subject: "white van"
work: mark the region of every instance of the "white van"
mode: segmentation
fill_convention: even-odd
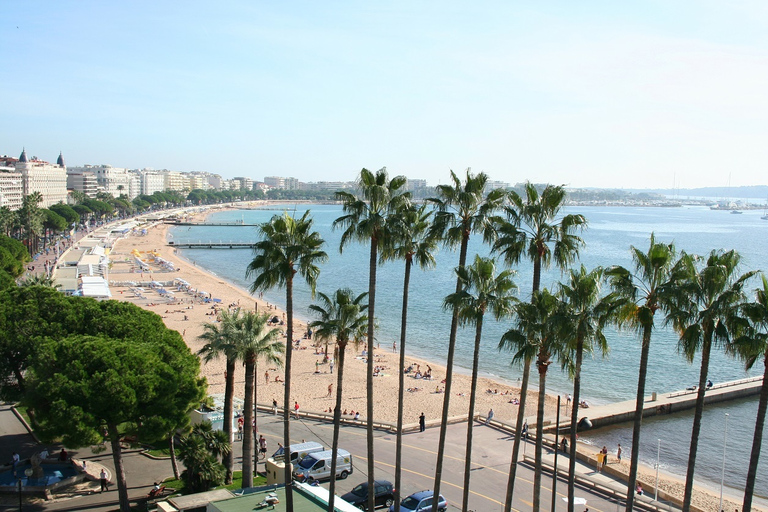
[[[315,442],[306,442],[304,443],[290,445],[291,459],[291,463],[295,465],[308,455],[312,453],[321,452],[325,450],[322,444]],[[273,454],[272,458],[277,461],[281,461],[284,460],[284,455],[285,451],[282,446]]]
[[[327,449],[326,451],[312,453],[303,458],[293,472],[294,478],[311,482],[317,480],[323,480],[330,479],[331,473],[332,451]],[[352,458],[350,452],[339,448],[337,455],[336,476],[340,479],[344,479],[353,472]]]

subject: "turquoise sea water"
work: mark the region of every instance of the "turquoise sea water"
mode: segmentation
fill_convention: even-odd
[[[741,216],[702,207],[664,208],[632,208],[582,207],[572,210],[586,215],[590,227],[582,234],[586,244],[579,261],[590,269],[598,265],[631,265],[630,245],[646,249],[652,231],[660,242],[674,242],[680,250],[705,255],[712,249],[736,249],[743,255],[743,270],[768,268],[768,221],[760,220],[761,212],[748,210]],[[458,254],[442,248],[437,256],[438,268],[425,272],[414,270],[411,281],[409,321],[409,353],[444,364],[451,315],[442,310],[442,299],[456,287],[452,269],[456,266]],[[697,462],[697,477],[719,484],[723,449],[724,414],[729,413],[726,484],[736,489],[743,485],[753,432],[757,398],[706,409]],[[612,331],[609,336],[610,352],[605,358],[596,355],[584,363],[581,394],[592,404],[634,399],[640,347],[635,333]],[[322,266],[317,290],[328,293],[346,285],[358,293],[367,291],[368,267],[368,246],[352,244],[339,254],[340,231],[332,231],[331,224],[341,213],[340,206],[312,205],[315,226],[327,242],[328,262]],[[682,389],[698,381],[698,360],[690,364],[677,352],[677,336],[660,325],[652,340],[647,391],[665,392]],[[662,443],[661,468],[684,475],[692,416],[683,414],[644,423],[640,459],[653,465],[656,459],[658,438]],[[386,348],[399,338],[403,263],[391,262],[379,267],[376,310],[379,323],[378,341]],[[249,250],[185,250],[184,257],[243,288],[250,286],[244,272],[253,255]],[[481,369],[486,375],[514,383],[523,371],[510,365],[511,354],[497,351],[497,343],[508,324],[485,321]],[[175,241],[256,241],[255,227],[174,227],[170,233]],[[762,365],[746,374],[741,363],[717,352],[713,355],[709,374],[714,383],[762,374]],[[614,449],[619,441],[628,457],[631,441],[631,429],[618,427],[588,434],[583,439]],[[207,221],[258,223],[266,221],[279,210],[246,210],[213,213]],[[472,328],[460,332],[456,356],[457,371],[465,371],[471,364]],[[566,393],[572,387],[568,377],[554,365],[548,375],[548,391]],[[532,284],[531,266],[525,262],[516,270],[520,299],[528,298]],[[298,283],[294,300],[297,316],[307,318],[311,297],[306,287]],[[553,288],[561,277],[560,271],[550,270],[542,277],[542,286]],[[768,497],[768,471],[762,471],[757,483],[756,493]],[[487,254],[488,250],[476,236],[470,243],[469,258],[476,253]],[[284,291],[272,291],[264,294],[269,302],[284,305]],[[760,468],[765,468],[768,448],[763,448]],[[300,204],[295,211],[300,215],[307,207]]]

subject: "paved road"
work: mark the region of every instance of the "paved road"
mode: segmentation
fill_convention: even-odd
[[[506,433],[478,424],[474,430],[473,457],[470,508],[480,512],[502,510],[512,444],[512,440]],[[436,449],[439,430],[435,428],[421,433],[406,434],[403,439],[404,446],[403,495],[432,487]],[[441,488],[449,503],[449,510],[459,510],[462,498],[465,425],[453,425],[448,429],[444,477]],[[154,482],[172,474],[169,460],[154,461],[132,450],[125,453],[125,464],[130,497],[134,499],[145,496]],[[355,471],[347,480],[338,482],[338,493],[342,494],[367,478],[366,440],[364,429],[346,426],[341,429],[341,446],[353,454]],[[77,510],[102,511],[115,510],[117,506],[117,494],[113,485],[111,492],[76,497],[39,505],[25,505],[24,511],[72,511]],[[385,432],[375,432],[376,478],[394,480],[395,436]],[[292,436],[297,442],[315,440],[327,446],[331,444],[332,428],[329,424],[311,421],[292,420]],[[521,465],[518,474],[514,506],[516,510],[529,510],[531,506],[532,484],[533,473],[530,469]],[[6,451],[26,435],[13,424],[12,414],[6,407],[0,410],[0,446]],[[259,427],[268,441],[268,452],[271,453],[282,439],[282,423],[279,417],[259,414]],[[586,492],[577,491],[577,495],[587,499],[591,511],[617,511],[616,504]],[[78,458],[113,468],[112,459],[109,451],[95,455],[87,449],[72,453]],[[545,474],[543,479],[542,508],[551,510],[551,477]],[[567,488],[562,480],[558,485],[557,510],[566,510],[562,497]],[[27,435],[19,450],[22,456],[28,456],[35,451]],[[236,462],[241,464],[240,443],[235,442]],[[593,476],[609,484],[611,479],[602,475]],[[533,447],[529,444],[525,449],[530,456]],[[582,468],[582,472],[589,473],[592,469]],[[257,467],[263,471],[263,462]]]

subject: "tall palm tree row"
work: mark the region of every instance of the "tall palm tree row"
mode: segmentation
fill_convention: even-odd
[[[493,241],[494,234],[491,217],[500,206],[504,196],[503,190],[497,189],[486,195],[485,190],[488,177],[483,172],[474,176],[468,168],[464,182],[451,170],[451,185],[438,185],[437,190],[438,197],[427,200],[435,207],[434,223],[431,230],[432,236],[439,237],[447,247],[460,246],[458,270],[465,267],[469,240],[472,233],[481,234],[486,242]],[[459,322],[458,308],[454,308],[452,316],[446,365],[446,373],[443,408],[442,412],[433,492],[435,496],[439,496],[446,439],[452,382],[452,374],[456,340]],[[456,293],[463,291],[463,284],[457,275]]]
[[[226,359],[225,374],[224,419],[223,426],[230,445],[234,442],[231,420],[233,416],[234,409],[233,405],[236,364],[240,353],[236,337],[237,325],[240,316],[239,310],[233,313],[223,309],[219,323],[205,323],[203,332],[198,338],[206,343],[198,352],[198,356],[202,357],[203,361],[207,363],[222,357]],[[228,486],[233,481],[234,456],[231,450],[224,456],[225,476],[225,482]]]
[[[525,197],[511,190],[507,197],[508,204],[504,208],[504,219],[497,221],[497,237],[492,249],[501,255],[508,265],[517,265],[524,256],[533,263],[533,279],[531,300],[540,287],[542,268],[547,268],[553,260],[559,269],[566,269],[578,256],[579,250],[585,242],[575,233],[586,228],[587,222],[584,216],[579,214],[561,214],[566,195],[564,186],[547,185],[540,194],[533,183],[527,182],[525,186]],[[522,377],[520,402],[516,424],[516,435],[513,446],[504,512],[510,512],[514,493],[514,486],[521,439],[520,433],[524,423],[530,367],[535,354],[526,352],[529,358],[522,360],[524,368]],[[506,346],[502,339],[501,347]]]
[[[396,176],[390,180],[385,167],[375,173],[363,168],[357,180],[360,197],[345,191],[336,192],[336,197],[341,201],[344,214],[333,222],[333,226],[343,229],[339,250],[341,251],[351,241],[370,242],[368,303],[367,354],[367,396],[366,421],[369,489],[374,489],[375,469],[373,427],[374,423],[373,396],[373,351],[375,344],[375,319],[376,273],[379,256],[379,244],[386,245],[390,234],[391,218],[407,204],[411,194],[403,191],[407,179],[403,176]],[[375,493],[369,493],[368,502],[368,510],[374,510]]]
[[[693,257],[683,252],[679,257],[674,245],[657,242],[652,232],[648,251],[643,251],[633,246],[631,250],[634,267],[633,272],[621,266],[614,266],[607,269],[605,273],[613,290],[625,299],[618,312],[617,322],[620,327],[626,326],[638,332],[641,338],[641,353],[633,425],[630,465],[627,488],[626,510],[630,512],[634,508],[635,488],[639,458],[640,435],[645,401],[645,390],[651,340],[657,311],[668,314],[674,297],[680,292],[680,283],[689,277],[689,271],[693,266]]]
[[[318,340],[335,340],[338,356],[337,367],[336,400],[334,408],[331,468],[331,475],[328,508],[329,512],[333,512],[335,499],[337,457],[341,415],[341,406],[343,394],[343,379],[346,348],[348,343],[351,339],[360,339],[364,334],[368,319],[365,313],[368,306],[362,302],[366,298],[367,292],[355,296],[351,289],[345,288],[338,290],[331,296],[318,292],[319,304],[310,304],[310,310],[320,318],[311,322],[309,326],[315,328],[315,335]]]
[[[517,288],[512,278],[513,273],[510,269],[496,273],[495,259],[476,256],[472,265],[457,268],[456,273],[463,286],[462,291],[447,296],[444,302],[445,309],[458,310],[460,325],[475,324],[475,334],[467,427],[462,510],[468,510],[470,485],[473,432],[478,375],[480,347],[483,327],[483,319],[486,312],[490,311],[496,321],[509,316],[516,300],[513,295]]]
[[[575,357],[573,368],[573,396],[570,427],[571,450],[569,464],[568,495],[568,510],[572,512],[574,508],[574,496],[576,451],[577,427],[580,398],[581,372],[584,353],[593,353],[597,348],[604,357],[609,349],[603,328],[612,320],[623,301],[615,294],[601,295],[601,285],[603,278],[603,270],[600,266],[588,272],[582,264],[580,269],[570,271],[566,282],[560,284],[558,294],[563,302],[563,312],[562,333]]]
[[[670,314],[673,326],[680,336],[679,344],[687,359],[691,362],[697,352],[701,351],[701,365],[688,460],[685,489],[683,501],[683,510],[690,510],[692,496],[696,458],[703,411],[710,356],[714,344],[726,346],[742,324],[739,316],[741,305],[745,301],[744,285],[757,272],[751,271],[738,275],[740,256],[736,251],[713,250],[709,255],[704,266],[690,271],[690,278],[681,284],[681,293],[674,302]]]
[[[570,363],[569,348],[562,334],[564,330],[564,317],[562,304],[558,297],[545,288],[534,293],[530,302],[520,302],[514,306],[513,327],[502,336],[500,347],[514,352],[513,360],[517,362],[531,360],[535,357],[539,378],[539,385],[536,426],[534,481],[532,510],[540,511],[541,478],[543,447],[543,429],[546,394],[546,380],[548,369],[554,360],[559,360],[564,367]]]
[[[239,356],[245,366],[244,421],[244,428],[242,450],[242,488],[249,488],[253,486],[255,448],[254,447],[255,439],[254,425],[255,403],[254,384],[257,364],[260,359],[268,363],[277,364],[281,363],[281,356],[285,348],[279,340],[280,330],[268,327],[269,313],[260,314],[248,311],[236,320],[236,338],[238,346]]]
[[[751,510],[753,496],[761,447],[766,414],[768,407],[768,279],[762,274],[762,286],[756,290],[755,300],[744,305],[743,310],[751,325],[748,334],[736,340],[731,349],[744,360],[746,370],[751,369],[762,356],[764,368],[763,380],[758,404],[758,408],[748,469],[742,508],[745,512]]]
[[[399,259],[405,262],[401,319],[400,340],[398,398],[398,411],[404,411],[405,369],[405,358],[407,339],[408,299],[411,270],[414,262],[423,269],[433,268],[436,264],[434,255],[437,245],[437,241],[430,233],[432,211],[427,209],[426,204],[418,207],[409,204],[399,212],[396,218],[401,220],[394,224],[389,244],[384,247],[382,254],[385,259],[392,260]],[[399,512],[402,477],[401,465],[402,461],[402,440],[403,414],[398,414],[397,422],[395,472],[395,510]]]
[[[320,271],[318,265],[327,260],[327,255],[322,249],[325,242],[317,231],[313,231],[313,222],[308,209],[298,220],[287,213],[273,216],[271,220],[258,226],[259,241],[253,247],[254,257],[247,268],[246,277],[254,277],[250,292],[267,290],[278,287],[286,289],[286,337],[284,393],[283,408],[284,432],[283,442],[286,452],[286,461],[290,460],[290,418],[291,366],[293,338],[293,290],[294,278],[297,273],[305,280],[314,294],[318,275]],[[290,484],[292,477],[290,464],[285,464],[284,474],[286,486],[286,506],[288,510],[293,510],[293,497]]]

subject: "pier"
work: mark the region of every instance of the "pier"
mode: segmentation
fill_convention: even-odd
[[[191,249],[248,249],[252,248],[254,244],[250,242],[234,242],[212,241],[205,242],[201,241],[195,242],[179,242],[169,241],[168,246],[176,248]]]
[[[255,227],[260,225],[258,224],[247,224],[241,221],[227,222],[210,223],[202,222],[193,222],[171,221],[165,221],[166,224],[177,226],[183,226],[210,227],[220,226],[233,227]]]
[[[672,414],[694,408],[698,392],[694,388],[662,394],[654,393],[644,399],[643,417]],[[594,429],[621,423],[633,422],[634,418],[636,399],[611,404],[592,406],[585,408],[579,408],[579,414],[581,418],[588,418]],[[760,394],[763,377],[759,376],[715,384],[705,392],[705,405],[739,399]],[[570,423],[570,418],[564,418],[561,414],[561,428],[565,425]],[[555,428],[551,424],[545,430]]]

